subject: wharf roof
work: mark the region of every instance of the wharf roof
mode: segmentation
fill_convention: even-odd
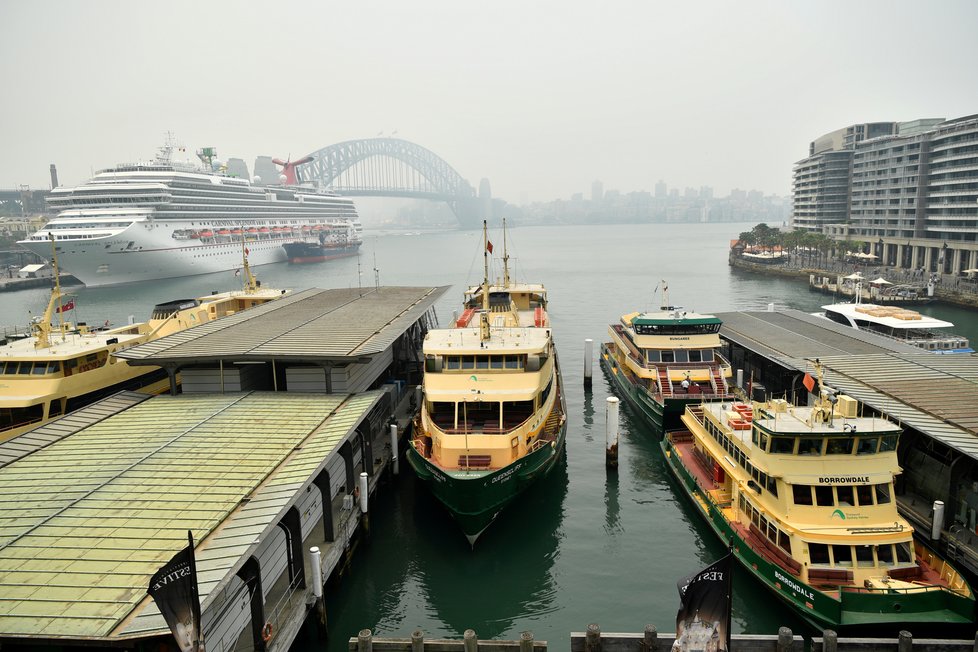
[[[64,436],[0,467],[0,637],[98,639],[166,634],[169,630],[146,591],[150,576],[186,544],[188,529],[194,533],[202,607],[219,598],[237,571],[325,466],[327,458],[348,437],[384,393],[375,391],[352,396],[263,392],[148,397],[98,421],[92,414],[72,426],[63,424]],[[20,442],[26,434],[0,446],[5,449]]]
[[[825,368],[825,383],[859,401],[973,459],[978,459],[978,406],[973,397],[978,394],[978,354],[935,354],[793,310],[775,312],[744,312],[719,314],[723,322],[721,337],[741,345],[787,368],[812,373],[811,359],[818,358]]]
[[[315,362],[349,362],[381,353],[428,311],[448,286],[438,287],[395,287],[331,289],[311,289],[120,352],[116,355],[134,364],[151,364],[156,365],[214,361],[231,359],[243,361],[293,360]]]

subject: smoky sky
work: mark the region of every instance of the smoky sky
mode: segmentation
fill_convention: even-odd
[[[344,140],[395,135],[433,150],[474,185],[488,177],[494,195],[515,203],[589,195],[592,181],[623,192],[652,189],[660,178],[675,187],[712,185],[720,195],[735,187],[788,195],[793,163],[807,155],[808,142],[821,134],[857,122],[978,114],[978,3],[881,1],[743,2],[418,1],[280,2],[63,2],[6,0],[0,4],[0,77],[4,90],[0,110],[0,187],[48,187],[48,164],[57,164],[62,183],[79,183],[100,167],[151,158],[168,130],[189,148],[216,146],[221,158],[242,157],[251,165],[256,154],[297,157]]]

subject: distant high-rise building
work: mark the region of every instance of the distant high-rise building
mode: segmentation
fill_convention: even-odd
[[[678,188],[672,188],[671,190],[670,188],[668,195],[670,198],[677,199],[679,198],[679,192]]]
[[[229,158],[227,164],[227,171],[228,175],[239,178],[250,179],[247,165],[243,159],[239,158]]]
[[[684,198],[689,199],[698,199],[698,191],[691,187],[686,187],[684,191]]]
[[[700,198],[705,199],[713,199],[713,188],[709,186],[702,186],[700,190]]]
[[[592,182],[591,191],[591,202],[599,203],[604,199],[603,183],[597,180]]]
[[[660,180],[655,184],[655,197],[660,198],[665,198],[667,195],[667,185],[664,181]]]
[[[254,166],[254,172],[255,176],[260,177],[260,183],[264,185],[271,184],[279,184],[279,173],[278,169],[272,161],[272,157],[268,156],[258,156],[255,161]]]

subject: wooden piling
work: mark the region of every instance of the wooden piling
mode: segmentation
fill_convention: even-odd
[[[475,631],[471,629],[467,629],[464,633],[463,638],[463,648],[464,652],[478,652],[478,640]]]
[[[424,652],[424,634],[422,630],[418,629],[412,632],[411,637],[411,648],[412,652]]]
[[[525,631],[520,634],[519,647],[519,652],[533,652],[533,647],[534,637],[531,631]]]
[[[836,631],[832,630],[823,630],[823,652],[838,652],[838,635]]]
[[[358,652],[372,652],[372,633],[370,629],[362,629],[358,634],[358,639],[357,648]]]
[[[592,623],[587,626],[585,638],[585,652],[601,652],[601,632],[600,627],[597,623]]]
[[[898,652],[912,652],[913,642],[912,634],[906,630],[902,630],[899,632],[898,647]]]
[[[593,348],[593,339],[585,339],[584,366],[584,378],[583,382],[585,390],[590,390],[592,387],[592,370]]]
[[[658,648],[658,636],[656,626],[649,624],[647,624],[644,629],[643,652],[656,652]]]
[[[789,652],[792,650],[793,642],[793,634],[791,629],[787,627],[780,627],[778,633],[777,652]]]
[[[618,465],[619,410],[619,399],[615,397],[607,397],[606,424],[606,467],[610,469],[616,469]]]

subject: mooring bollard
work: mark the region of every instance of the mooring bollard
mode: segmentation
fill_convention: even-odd
[[[396,423],[390,425],[391,448],[392,452],[392,467],[394,476],[399,475],[398,443],[398,427]]]
[[[615,397],[607,397],[606,425],[606,467],[611,468],[617,468],[618,464],[619,410],[619,399]]]
[[[587,390],[591,389],[592,385],[592,373],[593,343],[593,339],[585,339],[584,366],[584,388]]]
[[[365,515],[368,511],[368,474],[365,472],[361,472],[359,478],[359,500],[361,513]]]
[[[463,640],[463,646],[464,652],[477,652],[478,648],[478,640],[473,629],[468,629],[464,631]]]
[[[643,648],[644,652],[654,652],[658,649],[657,630],[655,626],[650,624],[647,624],[644,629]]]
[[[323,583],[322,574],[321,553],[319,547],[311,547],[309,551],[311,560],[311,577],[314,600],[314,611],[316,615],[316,627],[319,638],[324,640],[326,635],[327,619],[325,604],[323,597]]]
[[[943,525],[945,506],[944,502],[940,500],[935,500],[933,504],[933,517],[931,535],[931,539],[934,541],[939,541],[941,536],[941,530]]]
[[[902,630],[899,632],[898,645],[898,652],[912,652],[913,642],[911,633],[906,630]]]
[[[370,629],[362,629],[358,634],[358,641],[357,646],[358,652],[372,652],[372,633]]]
[[[601,632],[600,627],[597,623],[592,623],[587,626],[585,637],[585,652],[600,652],[601,648]]]
[[[788,652],[792,650],[793,642],[793,634],[791,629],[787,627],[780,627],[778,633],[777,652]]]
[[[534,637],[533,633],[529,631],[525,631],[520,634],[519,647],[520,652],[532,652],[533,649]]]
[[[423,652],[424,648],[424,634],[422,630],[418,629],[413,631],[411,635],[411,646],[412,652]]]
[[[838,635],[836,631],[832,630],[823,630],[823,652],[838,652]]]

